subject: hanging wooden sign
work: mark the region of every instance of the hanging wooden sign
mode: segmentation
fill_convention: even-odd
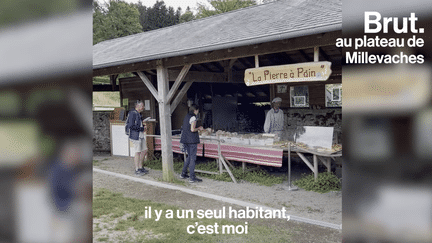
[[[268,84],[281,83],[293,82],[308,81],[325,81],[330,77],[331,73],[331,62],[324,61],[320,62],[311,62],[294,64],[275,66],[269,66],[257,68],[251,68],[245,70],[245,84],[248,86]]]

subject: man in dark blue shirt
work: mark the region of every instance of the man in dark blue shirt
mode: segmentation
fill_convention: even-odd
[[[143,167],[144,158],[147,152],[146,141],[144,132],[145,130],[145,124],[140,113],[144,108],[144,104],[142,101],[138,100],[135,105],[135,109],[134,109],[129,112],[125,128],[126,130],[126,134],[128,134],[130,139],[134,145],[135,154],[134,158],[135,170],[135,175],[143,175],[149,172]]]

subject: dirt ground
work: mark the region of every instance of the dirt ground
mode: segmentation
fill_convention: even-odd
[[[288,214],[304,218],[342,225],[342,197],[341,192],[331,192],[323,194],[301,190],[289,191],[287,182],[269,187],[242,181],[237,184],[230,182],[224,182],[203,178],[203,182],[191,184],[187,182],[185,187],[196,191],[200,191],[278,209],[286,208]],[[187,209],[218,209],[231,206],[236,209],[241,209],[241,207],[216,200],[201,197],[174,190],[166,189],[124,179],[100,173],[93,172],[93,189],[103,188],[122,193],[126,197],[148,200],[181,207]],[[292,233],[294,242],[341,242],[342,235],[341,231],[316,225],[276,219],[266,220],[250,220],[250,224],[259,224],[271,227],[290,227],[297,229]],[[135,177],[133,170],[133,158],[105,155],[94,155],[94,160],[98,161],[94,168],[105,170]],[[150,170],[149,174],[139,177],[146,180],[159,181],[162,177],[161,171]],[[181,185],[173,184],[181,187]]]

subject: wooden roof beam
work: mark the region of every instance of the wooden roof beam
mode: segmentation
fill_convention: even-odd
[[[181,56],[166,58],[163,59],[165,67],[176,67],[183,66],[187,64],[191,64],[206,63],[237,58],[248,57],[256,55],[263,55],[267,54],[312,48],[315,46],[322,46],[333,45],[336,43],[336,39],[342,36],[342,31],[334,31],[330,32],[282,40],[268,42],[257,45],[250,45],[233,48],[228,49],[217,50],[209,52],[191,54],[187,56]],[[150,60],[136,63],[120,65],[97,69],[93,70],[93,76],[98,76],[115,74],[144,70],[155,69],[157,65],[156,60]]]
[[[319,55],[321,55],[324,59],[326,61],[331,61],[331,59],[329,57],[322,48],[319,48]]]
[[[156,72],[155,72],[151,70],[146,70],[146,72],[152,75],[157,75]]]
[[[312,48],[315,46],[320,46],[333,45],[336,43],[336,39],[341,37],[342,35],[341,31],[335,31],[313,35],[275,41],[263,43],[256,45],[240,46],[242,47],[231,48],[230,51],[226,49],[212,51],[210,54],[206,55],[202,53],[193,54],[188,56],[188,62],[195,63],[199,62],[199,63],[215,61],[258,55],[262,55],[286,51],[306,49]],[[185,60],[181,57],[173,57],[164,59],[167,66],[180,66],[179,63]]]
[[[237,58],[233,58],[235,59],[231,59],[229,62],[229,66],[231,69],[234,65],[234,63],[239,59]]]
[[[186,82],[183,87],[180,91],[177,96],[172,103],[170,107],[171,113],[172,114],[175,110],[178,105],[186,94],[189,89],[193,83],[193,81],[191,82]]]
[[[184,76],[183,82],[188,82],[192,81],[194,82],[213,83],[226,83],[225,77],[225,73],[207,72],[193,71],[189,71],[185,77]],[[180,74],[181,70],[172,69],[168,69],[168,73],[169,79],[170,82],[174,82],[178,76]],[[135,80],[142,81],[138,75],[135,77],[121,78],[121,80],[126,80],[133,81]],[[238,75],[236,71],[235,73],[233,74]]]
[[[203,63],[198,65],[200,65],[200,66],[204,68],[207,72],[215,72],[210,68],[209,68],[207,63]]]
[[[215,66],[218,70],[220,72],[224,72],[225,70],[224,65],[225,67],[225,64],[221,65],[219,62],[219,61],[217,62],[211,62],[211,64]]]
[[[114,88],[110,85],[104,84],[106,85],[97,84],[95,85],[93,85],[93,92],[108,91],[119,91],[119,85],[115,85]]]
[[[282,59],[284,59],[286,64],[290,64],[293,63],[292,59],[290,57],[286,52],[281,52],[283,53],[277,53],[282,56]]]
[[[170,103],[173,98],[175,93],[183,80],[188,72],[192,64],[188,64],[184,66],[177,77],[167,96],[167,103]]]
[[[310,59],[308,55],[303,51],[305,50],[298,50],[301,55],[306,61],[307,62],[309,62],[314,61]]]
[[[284,65],[289,64],[291,60],[288,55],[289,54],[283,53],[276,53],[272,54],[269,54],[265,56],[268,60],[269,59],[272,65]]]
[[[246,69],[251,67],[252,65],[249,63],[248,63],[247,59],[243,58],[238,58],[240,59],[237,59],[245,68]]]
[[[162,102],[159,96],[158,92],[151,82],[143,72],[139,71],[137,72],[140,78],[144,83],[152,94],[158,103]]]

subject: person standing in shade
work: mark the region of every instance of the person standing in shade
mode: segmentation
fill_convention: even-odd
[[[272,100],[272,109],[268,111],[266,117],[264,125],[264,132],[267,133],[277,134],[279,138],[281,138],[283,130],[284,130],[284,114],[280,107],[282,100],[281,98],[277,97]]]
[[[144,104],[142,101],[138,100],[135,105],[135,109],[134,109],[129,112],[125,128],[126,130],[126,134],[128,134],[130,139],[134,145],[135,154],[134,158],[135,170],[135,174],[140,176],[145,174],[149,172],[143,167],[144,158],[147,152],[146,141],[144,132],[145,130],[145,122],[142,118],[141,113],[144,109]]]
[[[192,104],[189,109],[189,113],[185,117],[183,121],[181,138],[180,143],[184,144],[184,147],[187,152],[187,157],[184,163],[184,167],[180,176],[182,179],[189,178],[189,182],[192,183],[199,182],[203,181],[195,176],[195,164],[196,160],[197,146],[200,142],[198,131],[203,130],[203,127],[201,126],[197,128],[196,126],[197,120],[196,116],[198,115],[199,111],[198,107],[196,105]],[[187,174],[187,170],[189,166],[190,177]]]

